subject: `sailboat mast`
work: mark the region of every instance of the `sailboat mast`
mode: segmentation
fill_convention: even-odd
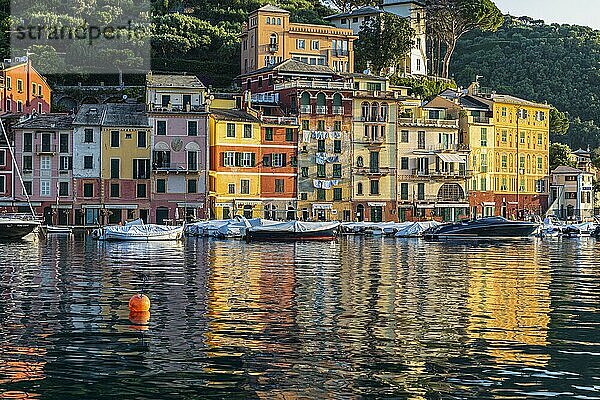
[[[34,208],[31,203],[29,194],[25,188],[23,178],[21,172],[18,167],[16,163],[15,155],[14,151],[7,134],[2,119],[0,119],[0,125],[4,139],[5,139],[10,153],[14,168],[17,173],[20,183],[28,203],[32,216],[37,219]],[[14,197],[14,192],[13,195]]]

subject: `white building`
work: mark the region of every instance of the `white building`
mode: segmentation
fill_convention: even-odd
[[[585,221],[594,217],[594,191],[593,184],[594,174],[590,172],[586,172],[579,169],[566,166],[560,166],[551,172],[550,198],[549,200],[550,206],[548,214],[553,215],[561,219],[572,219]]]
[[[368,6],[359,8],[349,12],[341,13],[329,16],[325,18],[337,27],[353,29],[354,34],[358,35],[363,25],[370,20],[386,12],[410,19],[411,26],[415,31],[415,41],[414,45],[406,59],[403,72],[408,75],[427,75],[426,36],[426,28],[425,5],[424,1],[408,0],[384,0],[380,8]]]

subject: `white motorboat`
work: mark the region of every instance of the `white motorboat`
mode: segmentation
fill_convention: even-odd
[[[183,239],[184,226],[169,226],[150,224],[131,224],[122,226],[108,226],[95,230],[93,233],[94,238],[105,241],[175,241]]]
[[[72,228],[65,226],[51,226],[47,225],[49,226],[43,226],[43,228],[47,234],[64,234],[62,235],[68,234],[72,234]]]

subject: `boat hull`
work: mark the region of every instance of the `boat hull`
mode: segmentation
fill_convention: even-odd
[[[132,233],[125,230],[115,230],[108,228],[99,229],[93,233],[93,237],[98,240],[105,241],[136,242],[165,241],[173,241],[182,240],[184,233],[184,226],[173,229],[165,230],[160,232],[143,230]]]
[[[531,236],[538,228],[538,224],[528,223],[517,222],[513,223],[509,222],[495,225],[473,226],[468,224],[462,225],[455,225],[438,228],[424,234],[425,239],[433,240],[438,239],[464,238],[502,239],[501,238],[513,239],[524,238]]]
[[[283,232],[263,231],[253,232],[251,231],[247,232],[246,239],[249,241],[331,241],[337,239],[337,228],[333,228],[320,231],[302,232]]]
[[[37,228],[41,225],[34,221],[2,221],[0,224],[0,240],[14,240],[21,239],[30,234]]]

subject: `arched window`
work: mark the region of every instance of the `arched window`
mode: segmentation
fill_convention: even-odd
[[[458,202],[464,200],[465,196],[464,197],[464,192],[462,188],[459,184],[453,183],[449,183],[442,185],[438,192],[438,201],[449,202]]]
[[[376,102],[375,102],[371,104],[371,121],[376,121],[378,120],[379,110],[379,104]]]
[[[362,183],[358,183],[357,186],[357,193],[358,195],[362,195],[363,193],[363,185]],[[362,205],[359,205],[359,209],[361,206]]]
[[[388,120],[389,106],[387,103],[382,103],[380,113],[381,111],[381,117],[383,121],[387,121]]]
[[[308,92],[304,92],[301,97],[301,105],[307,106],[310,105],[310,96]]]
[[[326,102],[326,98],[324,93],[318,93],[317,96],[317,106],[325,106]]]
[[[367,102],[363,102],[361,106],[362,110],[362,118],[365,122],[368,118],[369,114],[369,103]]]
[[[281,18],[277,18],[277,25],[281,25]]]
[[[271,24],[271,18],[270,17],[266,17],[266,24]]]
[[[342,98],[341,94],[337,93],[336,92],[333,96],[333,101],[334,113],[341,114],[342,106]]]
[[[270,36],[270,44],[272,45],[276,45],[277,43],[277,34],[273,33]]]
[[[364,161],[362,156],[358,156],[357,161],[357,166],[359,167],[363,167],[364,165]]]

